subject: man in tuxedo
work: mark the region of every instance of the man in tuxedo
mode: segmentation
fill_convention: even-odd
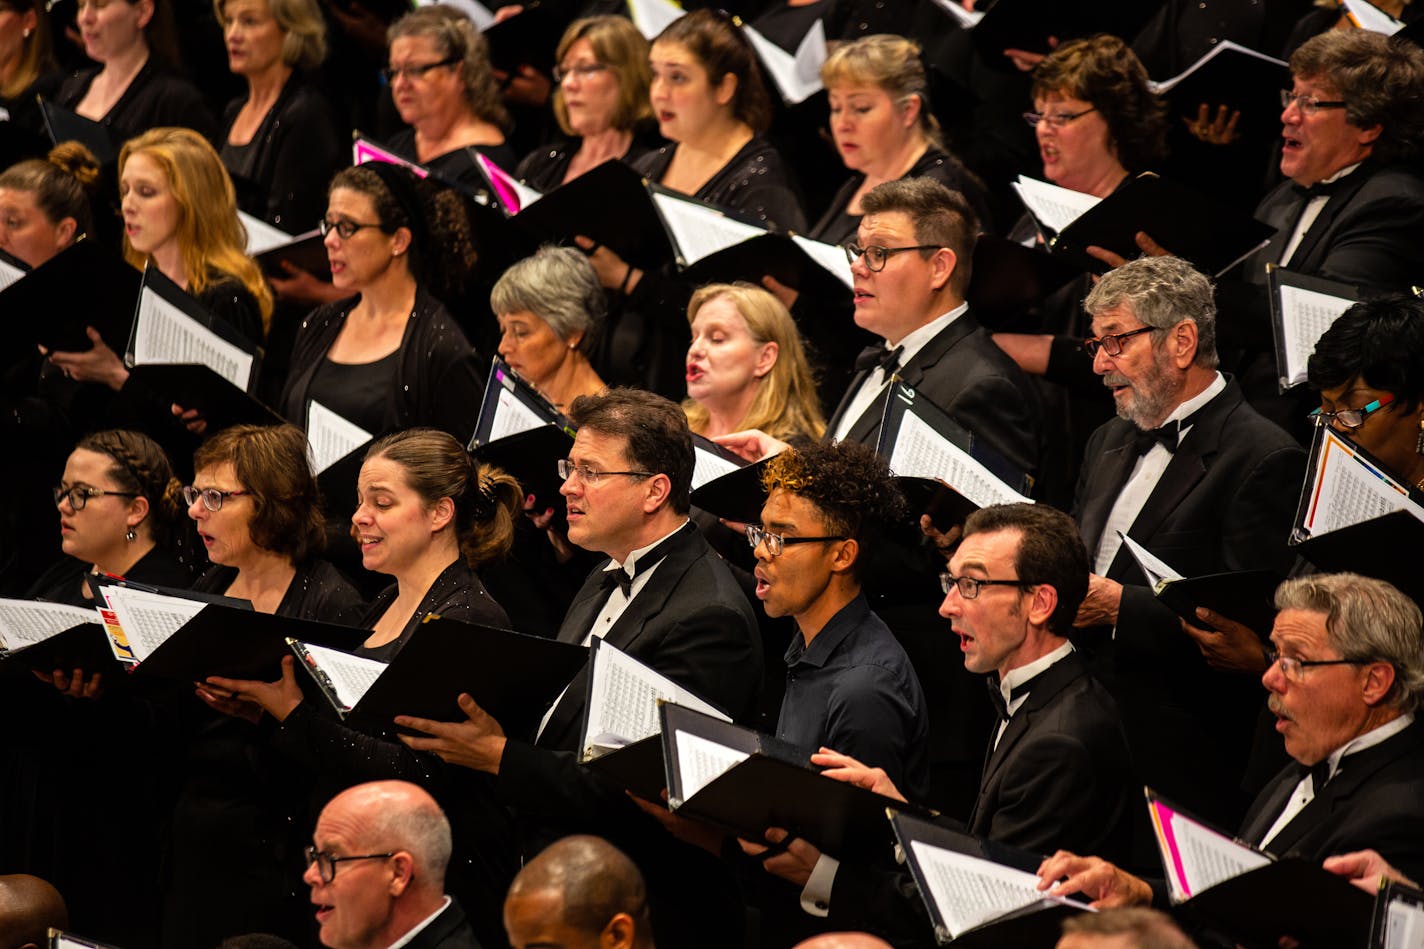
[[[1419,607],[1389,584],[1354,574],[1325,574],[1287,580],[1276,593],[1278,613],[1270,639],[1270,665],[1261,679],[1291,763],[1265,788],[1250,807],[1238,836],[1245,842],[1279,856],[1296,855],[1318,862],[1332,855],[1371,849],[1400,872],[1416,879],[1424,869],[1424,728],[1414,720],[1424,689],[1424,638]],[[1152,885],[1101,859],[1059,852],[1043,864],[1039,877],[1058,894],[1084,893],[1104,906],[1146,903],[1155,897]]]
[[[535,949],[557,946],[561,949],[652,949],[653,942],[646,890],[641,873],[627,856],[597,836],[570,836],[552,844],[524,866],[511,885],[504,908],[505,927],[512,949]]]
[[[688,519],[694,454],[685,414],[673,401],[640,390],[614,389],[601,395],[576,399],[568,414],[579,428],[569,458],[560,463],[570,542],[609,557],[593,570],[571,604],[558,633],[562,642],[588,644],[595,635],[741,720],[752,711],[761,681],[762,651],[751,606],[729,570]],[[713,945],[721,938],[720,925],[740,931],[739,915],[705,912],[724,871],[709,855],[678,843],[630,802],[622,788],[579,766],[589,669],[586,664],[544,717],[536,736],[506,736],[500,724],[465,695],[459,698],[467,720],[450,724],[402,717],[397,722],[434,737],[402,739],[413,748],[432,751],[448,762],[493,775],[498,795],[515,808],[525,832],[527,856],[568,833],[593,832],[607,838],[634,859],[650,882],[659,942],[680,945]],[[701,860],[708,867],[699,911],[677,903],[691,898],[685,881]]]
[[[311,889],[321,944],[332,949],[386,949],[396,944],[412,949],[478,949],[479,945],[459,905],[444,893],[444,880],[452,849],[450,825],[434,798],[417,786],[403,781],[379,781],[354,786],[333,798],[320,813],[307,856],[308,867],[302,879]]]
[[[992,728],[977,801],[965,831],[1028,850],[1050,851],[1076,839],[1125,855],[1137,793],[1120,718],[1112,699],[1092,678],[1067,637],[1088,581],[1087,555],[1070,517],[1045,505],[1015,504],[984,508],[967,518],[964,537],[942,578],[946,593],[940,613],[950,620],[968,671],[983,677],[999,714]],[[828,915],[836,926],[865,929],[901,942],[933,944],[929,925],[908,878],[868,867],[839,863],[803,841],[791,841],[786,853],[765,859],[766,869],[803,886],[802,905],[812,915]],[[884,772],[837,752],[812,756],[828,778],[847,781],[891,797],[905,799]]]
[[[1249,746],[1249,730],[1240,727],[1254,715],[1260,699],[1248,679],[1212,672],[1174,613],[1157,600],[1121,536],[1127,535],[1187,578],[1260,568],[1285,575],[1294,559],[1287,545],[1306,457],[1293,439],[1247,406],[1238,387],[1216,369],[1215,324],[1211,282],[1177,257],[1143,257],[1105,274],[1083,304],[1092,317],[1094,368],[1111,391],[1119,417],[1102,425],[1089,440],[1074,507],[1093,568],[1088,594],[1077,620],[1077,640],[1089,655],[1092,669],[1121,705],[1133,754],[1143,780],[1191,809],[1227,824],[1238,818],[1243,801],[1237,791]]]

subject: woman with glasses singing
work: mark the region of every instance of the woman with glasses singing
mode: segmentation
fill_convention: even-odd
[[[528,186],[547,192],[610,160],[634,161],[647,151],[651,140],[656,138],[649,99],[651,75],[648,63],[649,43],[628,18],[620,16],[602,16],[575,20],[564,33],[557,49],[552,109],[565,140],[541,146],[522,159],[516,173]]]
[[[332,180],[323,228],[333,287],[345,297],[317,308],[301,323],[294,343],[289,372],[276,406],[295,425],[305,428],[314,402],[376,435],[419,425],[438,426],[464,439],[471,433],[483,388],[479,358],[435,291],[444,292],[469,269],[459,234],[440,230],[442,195],[435,193],[435,186],[394,165],[374,162],[341,171]]]
[[[386,143],[395,151],[455,181],[482,182],[464,150],[474,148],[502,168],[512,171],[519,157],[506,145],[506,133],[513,127],[492,73],[486,40],[463,13],[451,6],[435,5],[419,8],[397,20],[389,29],[387,81],[397,112],[408,127]]]

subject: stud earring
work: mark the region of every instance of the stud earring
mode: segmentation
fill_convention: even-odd
[[[125,533],[125,540],[131,543],[135,541],[137,536],[136,532],[131,528]]]

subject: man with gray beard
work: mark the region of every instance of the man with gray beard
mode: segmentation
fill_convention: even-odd
[[[1101,426],[1089,440],[1074,509],[1093,567],[1088,596],[1078,614],[1079,641],[1094,673],[1118,702],[1142,780],[1189,809],[1228,826],[1236,824],[1246,800],[1240,788],[1258,697],[1249,678],[1212,672],[1172,611],[1158,603],[1120,536],[1127,535],[1187,577],[1265,568],[1285,575],[1294,559],[1287,542],[1304,470],[1305,454],[1287,434],[1247,405],[1236,383],[1218,372],[1212,283],[1182,259],[1152,256],[1127,263],[1104,276],[1083,304],[1092,318],[1094,368],[1112,392],[1119,417]]]

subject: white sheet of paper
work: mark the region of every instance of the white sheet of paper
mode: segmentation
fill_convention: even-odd
[[[750,757],[748,753],[719,744],[703,737],[681,730],[675,730],[674,737],[678,753],[678,772],[681,785],[681,797],[679,805],[695,796],[700,790],[731,768]]]
[[[314,644],[304,642],[300,644],[315,663],[317,668],[327,676],[327,680],[335,690],[344,710],[348,710],[356,705],[387,667],[387,663]]]
[[[653,193],[653,199],[662,214],[666,226],[687,266],[705,257],[754,237],[767,233],[765,229],[733,220],[715,209],[660,193]]]
[[[1401,30],[1405,24],[1364,0],[1342,0],[1344,8],[1357,25],[1362,29],[1391,36]]]
[[[588,705],[584,748],[587,756],[593,744],[603,748],[620,747],[659,733],[658,701],[668,701],[728,721],[725,715],[685,688],[618,649],[603,642],[594,657],[590,700]]]
[[[896,475],[941,480],[980,507],[1003,503],[1034,503],[1002,481],[976,460],[911,412],[907,412],[903,417],[888,465]]]
[[[1321,336],[1354,302],[1316,291],[1281,284],[1279,288],[1280,305],[1285,342],[1286,365],[1279,368],[1290,386],[1307,381],[1307,362]]]
[[[254,359],[253,355],[220,337],[149,288],[145,288],[141,295],[134,337],[134,365],[157,364],[205,364],[244,392],[248,390]]]
[[[1223,40],[1214,46],[1198,60],[1177,76],[1158,82],[1149,82],[1149,87],[1158,95],[1164,94],[1216,57],[1228,51],[1234,51],[1283,66],[1288,65],[1283,61],[1227,40]]]
[[[0,599],[0,648],[13,651],[38,643],[78,625],[99,622],[95,609],[21,599]]]
[[[1158,840],[1174,901],[1180,902],[1217,884],[1269,863],[1269,858],[1175,811],[1170,822],[1176,845],[1175,853],[1169,850],[1160,836]]]
[[[141,591],[125,587],[108,587],[106,597],[118,620],[135,658],[140,662],[145,659],[167,639],[205,608],[203,602]]]
[[[629,16],[649,43],[669,25],[683,15],[684,11],[674,3],[664,0],[628,0]]]
[[[963,29],[971,29],[978,24],[985,14],[980,11],[968,11],[959,3],[954,0],[933,0],[934,4],[955,19]]]
[[[238,215],[247,235],[245,251],[248,256],[255,256],[292,242],[293,236],[249,214],[239,211]]]
[[[799,44],[795,54],[788,53],[751,26],[743,25],[742,29],[777,87],[784,101],[789,105],[795,105],[806,100],[822,88],[820,70],[826,59],[826,42],[823,23],[817,18]]]
[[[517,213],[538,201],[544,194],[518,180],[514,176],[481,153],[472,150],[473,157],[493,180],[514,193],[515,197],[515,206],[510,209],[510,213]]]
[[[1119,531],[1118,533],[1124,545],[1145,574],[1149,587],[1156,588],[1160,582],[1184,579],[1180,573],[1150,552],[1134,539]]]
[[[1399,899],[1392,899],[1386,911],[1384,949],[1419,949],[1424,946],[1424,908]]]
[[[1327,429],[1324,434],[1325,440],[1311,484],[1312,504],[1307,510],[1304,526],[1312,536],[1326,533],[1400,510],[1407,510],[1424,522],[1424,509],[1409,498],[1407,488],[1367,463],[1343,440]]]
[[[507,387],[499,392],[495,408],[495,415],[487,441],[492,441],[531,430],[547,424],[547,420],[524,403]]]
[[[968,930],[1011,912],[1044,901],[1047,897],[1037,889],[1038,877],[1033,874],[912,839],[911,847],[928,883],[931,898],[952,937],[957,937]]]
[[[696,490],[711,480],[739,469],[740,466],[700,447],[694,445],[695,464],[691,487]]]
[[[0,291],[2,291],[20,279],[27,275],[27,272],[4,261],[0,261]]]
[[[313,399],[308,405],[307,435],[313,470],[317,475],[354,450],[372,439],[372,434]]]
[[[1054,232],[1060,232],[1080,216],[1099,202],[1100,198],[1020,175],[1011,185],[1035,219]]]
[[[841,246],[828,244],[798,235],[792,235],[792,240],[812,259],[843,282],[848,287],[853,287],[854,279],[850,270],[850,264]]]

